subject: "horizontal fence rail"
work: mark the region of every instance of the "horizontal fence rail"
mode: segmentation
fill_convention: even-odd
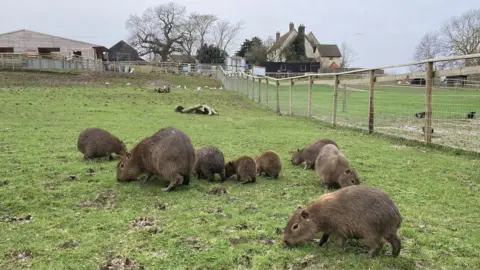
[[[227,72],[221,68],[216,70],[217,77],[224,85],[225,89],[238,91],[253,100],[284,115],[300,115],[330,123],[334,126],[343,126],[363,129],[370,133],[377,132],[408,139],[470,151],[480,152],[480,124],[476,114],[480,112],[480,66],[472,66],[453,68],[442,70],[434,70],[434,62],[457,61],[475,58],[480,58],[480,54],[472,54],[430,59],[404,64],[331,73],[289,74],[285,76],[257,76],[241,72]],[[376,71],[408,66],[422,67],[426,71],[400,74],[377,73]]]

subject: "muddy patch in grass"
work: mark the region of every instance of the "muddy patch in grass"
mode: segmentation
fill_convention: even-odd
[[[3,219],[3,221],[8,222],[18,222],[29,221],[33,218],[32,217],[31,215],[27,215],[23,217],[8,217]]]
[[[287,269],[292,270],[299,270],[304,269],[308,267],[313,265],[314,261],[314,255],[310,254],[302,258],[297,259],[293,264],[287,265],[289,266],[285,268]]]
[[[263,235],[260,235],[258,238],[259,243],[266,245],[274,245],[276,243],[276,239],[274,238]]]
[[[205,212],[211,214],[215,214],[220,217],[231,218],[233,217],[231,216],[233,215],[224,213],[223,209],[220,207],[213,207],[215,208],[210,208],[205,210]]]
[[[107,190],[98,194],[96,198],[92,201],[85,201],[81,203],[80,202],[80,207],[95,207],[112,208],[114,207],[115,195],[115,193],[111,190]]]
[[[213,186],[207,193],[207,194],[212,195],[219,196],[228,194],[228,192],[226,188],[222,186]]]
[[[68,241],[66,242],[65,242],[56,246],[58,247],[56,248],[61,249],[65,249],[77,247],[81,244],[80,243],[76,241]]]
[[[131,221],[131,226],[135,228],[139,228],[144,229],[151,233],[157,233],[161,232],[161,228],[157,225],[157,223],[154,218],[150,217],[138,217]]]
[[[167,210],[169,208],[169,204],[167,203],[160,203],[156,205],[155,208],[159,210]]]
[[[24,249],[25,250],[21,250],[15,251],[9,254],[9,258],[10,257],[15,260],[19,262],[25,262],[32,256],[32,252],[30,250]]]
[[[102,270],[141,270],[146,269],[144,266],[136,262],[128,257],[121,255],[110,255],[107,260],[105,264],[99,269]]]
[[[228,242],[232,245],[236,245],[246,243],[250,241],[249,238],[248,238],[244,236],[233,236],[235,237],[230,237],[228,240]]]
[[[200,237],[192,236],[188,236],[190,237],[185,237],[181,239],[181,244],[190,246],[192,248],[197,251],[204,251],[210,249],[210,246],[204,243]]]

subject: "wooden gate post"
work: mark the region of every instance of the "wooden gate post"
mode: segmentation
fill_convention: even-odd
[[[374,98],[375,78],[375,70],[370,70],[370,83],[369,102],[369,116],[368,127],[369,133],[372,133],[374,129]]]
[[[336,118],[337,112],[338,94],[339,76],[340,75],[335,75],[334,78],[334,91],[333,104],[333,108],[332,123],[333,127],[336,127]]]
[[[433,75],[434,77],[433,68],[433,62],[427,62],[426,65],[426,79],[425,112],[425,142],[427,143],[431,143],[432,137],[431,131],[432,123],[432,97]]]
[[[266,105],[268,108],[268,104],[269,88],[269,83],[268,78],[265,79],[266,83]]]

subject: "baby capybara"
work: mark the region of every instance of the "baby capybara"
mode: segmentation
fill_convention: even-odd
[[[323,233],[320,243],[320,247],[327,241],[330,235],[340,238],[343,250],[347,239],[366,239],[370,246],[369,257],[377,256],[382,248],[384,239],[390,243],[392,247],[392,256],[397,258],[401,249],[401,241],[397,233],[402,223],[402,218],[397,207],[388,194],[378,188],[364,185],[354,185],[329,193],[322,195],[319,199],[315,200],[308,206],[304,208],[299,205],[288,221],[287,226],[284,230],[284,243],[289,246],[294,246],[311,240],[318,231]]]
[[[114,153],[118,155],[124,155],[127,150],[126,146],[123,141],[122,141],[107,131],[100,128],[85,128],[80,134],[77,143],[77,149],[84,155],[84,159],[89,159],[96,158],[105,157],[110,160],[112,158],[111,154]]]
[[[147,182],[153,174],[166,179],[171,183],[162,191],[169,191],[173,188],[181,183],[184,185],[188,185],[190,181],[190,175],[196,162],[195,150],[192,144],[190,137],[180,130],[172,127],[167,127],[161,129],[151,136],[143,139],[129,152],[122,156],[117,166],[117,181],[129,181],[136,180],[140,174],[145,173]]]
[[[198,178],[205,178],[209,180],[214,180],[215,174],[219,174],[222,182],[226,180],[225,170],[224,166],[225,162],[223,153],[216,147],[202,147],[196,151],[196,163],[194,169],[196,173]]]
[[[241,181],[241,184],[245,184],[251,182],[256,182],[256,165],[255,161],[252,157],[244,155],[232,161],[226,162],[225,167],[226,177],[229,178],[235,174],[237,178],[237,181]]]
[[[291,161],[293,165],[299,165],[305,161],[304,170],[309,169],[314,169],[316,159],[318,155],[321,150],[325,145],[332,144],[338,147],[338,145],[333,140],[327,139],[319,139],[301,149],[297,149],[292,155]]]
[[[332,144],[329,144],[324,146],[317,157],[315,164],[316,173],[320,180],[320,183],[327,189],[331,187],[336,188],[343,188],[347,186],[360,184],[360,180],[357,173],[356,169],[351,167],[350,166],[348,161],[344,154],[340,152],[336,146]]]
[[[269,150],[267,150],[260,154],[255,157],[255,161],[257,166],[257,175],[261,176],[260,175],[264,173],[268,176],[275,178],[278,178],[279,174],[282,169],[282,165],[280,157],[276,152]]]

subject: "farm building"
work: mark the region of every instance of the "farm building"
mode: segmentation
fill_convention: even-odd
[[[47,56],[62,56],[68,58],[77,57],[81,57],[85,59],[90,59],[99,60],[103,58],[103,53],[109,50],[103,46],[75,40],[38,32],[23,29],[16,31],[0,34],[0,53],[12,53],[27,54]]]
[[[278,62],[283,62],[287,60],[283,52],[299,34],[305,35],[305,50],[306,58],[314,62],[320,62],[323,69],[332,69],[334,70],[340,66],[341,53],[338,46],[335,44],[321,44],[312,32],[305,34],[305,26],[301,24],[298,28],[298,32],[295,28],[293,23],[290,23],[288,32],[282,35],[278,31],[276,34],[276,41],[268,52],[274,54],[274,60]]]
[[[313,72],[317,73],[321,66],[321,62],[309,61],[288,61],[284,62],[265,62],[261,65],[265,68],[267,73],[272,73],[276,72],[281,73],[302,73]]]
[[[121,40],[110,48],[108,54],[108,60],[111,61],[146,61],[140,57],[137,51],[132,46],[125,42],[126,41]]]
[[[246,65],[246,61],[245,58],[237,56],[233,56],[225,58],[224,66],[226,71],[237,72],[245,72]]]

